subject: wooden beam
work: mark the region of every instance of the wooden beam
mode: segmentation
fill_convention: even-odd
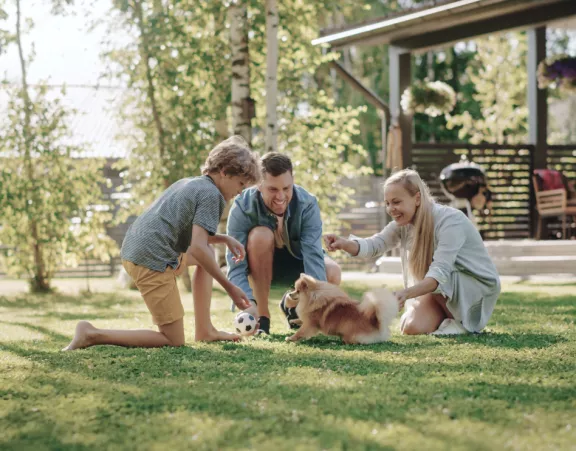
[[[488,34],[519,28],[534,27],[556,19],[563,18],[576,14],[576,0],[565,0],[559,2],[527,9],[487,19],[476,21],[472,20],[468,23],[405,38],[398,38],[391,41],[392,45],[412,50],[421,50],[439,46]]]
[[[405,89],[409,87],[411,83],[411,54],[409,50],[404,49],[393,46],[389,46],[389,53],[390,112],[392,117],[391,122],[393,126],[396,122],[400,127],[402,138],[402,150],[403,164],[404,168],[412,166],[412,116],[404,113],[400,105],[401,96]]]
[[[348,82],[351,87],[359,92],[366,100],[369,103],[379,110],[381,119],[381,133],[382,147],[381,154],[383,165],[383,175],[386,175],[387,145],[387,128],[390,123],[391,119],[390,109],[387,103],[371,90],[368,88],[342,65],[336,61],[331,61],[330,65],[344,80]]]
[[[388,120],[390,119],[390,109],[387,103],[371,90],[368,88],[359,80],[337,61],[331,61],[330,66],[335,69],[340,76],[349,83],[351,87],[363,95],[367,102],[371,104],[376,108],[384,112]]]

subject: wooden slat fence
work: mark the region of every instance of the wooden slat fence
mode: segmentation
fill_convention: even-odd
[[[474,162],[483,167],[486,172],[488,182],[493,193],[493,201],[492,212],[490,216],[478,218],[478,225],[484,239],[506,239],[529,238],[532,234],[530,206],[533,205],[530,174],[532,173],[533,161],[532,157],[533,147],[528,145],[516,146],[449,144],[415,143],[413,147],[413,165],[427,183],[436,199],[442,203],[450,203],[441,188],[439,176],[443,168],[450,164],[466,160]]]

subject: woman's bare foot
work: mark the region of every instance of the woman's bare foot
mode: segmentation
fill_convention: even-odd
[[[73,339],[68,346],[62,349],[62,351],[69,351],[88,347],[92,345],[92,340],[94,333],[97,329],[93,325],[87,321],[81,321],[76,325],[75,335]]]
[[[196,332],[195,337],[196,341],[210,342],[219,341],[240,341],[240,336],[235,334],[227,333],[229,332],[219,331],[213,327],[212,329],[206,332]]]

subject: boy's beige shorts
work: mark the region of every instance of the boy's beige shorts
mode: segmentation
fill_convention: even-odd
[[[184,317],[184,310],[177,285],[176,276],[182,273],[186,265],[185,254],[180,254],[178,267],[174,270],[171,266],[167,266],[165,272],[160,272],[138,265],[126,260],[122,260],[122,264],[127,272],[132,278],[136,286],[140,292],[152,316],[154,324],[159,325],[165,325],[176,321]]]

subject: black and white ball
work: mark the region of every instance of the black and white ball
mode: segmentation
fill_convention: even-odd
[[[241,312],[237,314],[234,320],[234,326],[237,333],[244,336],[252,335],[257,325],[257,321],[256,317],[249,313],[245,312]]]

